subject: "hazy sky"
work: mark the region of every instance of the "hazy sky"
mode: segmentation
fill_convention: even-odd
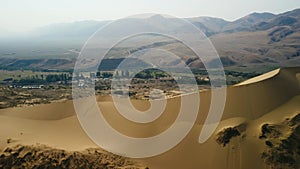
[[[168,14],[173,16],[182,17],[208,16],[219,17],[228,20],[233,20],[253,12],[267,12],[278,13],[283,12],[297,8],[300,8],[300,0],[105,0],[107,1],[101,0],[0,0],[0,30],[15,31],[26,31],[31,29],[37,27],[54,23],[78,21],[79,20],[89,20],[93,19],[98,20],[105,20],[116,19],[140,13],[155,13]]]

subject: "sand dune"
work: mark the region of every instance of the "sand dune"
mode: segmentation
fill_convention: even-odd
[[[280,124],[288,117],[292,117],[300,112],[300,91],[299,78],[300,68],[283,68],[245,82],[235,86],[228,87],[227,99],[224,113],[222,120],[213,136],[206,142],[202,144],[198,144],[198,137],[205,121],[210,104],[210,91],[204,91],[200,93],[200,108],[196,122],[191,131],[181,143],[171,150],[154,158],[136,159],[151,168],[159,169],[178,168],[196,169],[200,168],[223,169],[225,168],[230,169],[241,168],[245,169],[260,168],[269,168],[268,164],[261,157],[262,153],[268,149],[264,140],[260,140],[261,128],[265,123]],[[29,145],[39,143],[49,146],[66,150],[71,151],[97,147],[87,136],[81,128],[74,111],[72,100],[64,103],[56,103],[45,105],[37,105],[32,107],[16,108],[12,108],[0,110],[0,148],[2,149],[20,144]],[[141,124],[130,122],[118,113],[110,97],[97,97],[99,106],[103,112],[105,119],[116,129],[125,135],[136,137],[147,137],[156,135],[167,129],[176,119],[180,105],[180,97],[171,98],[168,101],[166,109],[162,116],[153,122],[146,124]],[[149,101],[133,100],[132,102],[139,110],[145,110],[149,105]],[[224,145],[215,140],[219,140],[226,142],[229,138],[229,142]],[[227,136],[232,132],[237,135]],[[245,129],[238,128],[242,124]],[[10,144],[6,142],[10,138]]]
[[[43,104],[35,106],[29,106],[13,108],[4,109],[0,109],[0,115],[13,117],[20,118],[35,120],[59,120],[65,118],[70,117],[75,115],[74,109],[72,101],[65,101],[63,102],[59,102],[48,104]]]

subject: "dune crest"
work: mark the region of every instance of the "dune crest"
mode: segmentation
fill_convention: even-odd
[[[279,75],[280,69],[276,69],[276,70],[271,71],[267,73],[261,75],[247,80],[238,84],[237,84],[233,86],[238,86],[245,85],[258,82],[268,79],[269,79],[277,75],[278,73]]]

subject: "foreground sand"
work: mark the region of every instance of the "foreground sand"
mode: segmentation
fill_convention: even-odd
[[[226,106],[222,120],[214,134],[207,142],[200,144],[198,142],[199,133],[206,118],[210,103],[210,91],[205,91],[200,94],[201,100],[199,113],[196,123],[191,131],[185,139],[177,146],[171,150],[159,156],[151,158],[135,160],[150,168],[161,169],[175,169],[180,168],[195,169],[200,168],[223,169],[225,168],[230,169],[241,168],[245,169],[260,168],[269,168],[273,163],[267,157],[268,152],[272,151],[270,145],[267,141],[271,142],[273,146],[280,145],[281,141],[289,137],[297,127],[298,123],[293,127],[284,127],[286,118],[293,119],[300,111],[300,97],[299,78],[300,68],[287,68],[279,70],[232,87],[228,87]],[[63,103],[56,103],[45,105],[37,105],[33,107],[16,108],[12,108],[0,110],[0,149],[4,150],[5,148],[15,146],[19,144],[26,145],[44,144],[48,146],[69,151],[82,151],[88,148],[98,148],[87,136],[81,128],[74,112],[72,101],[67,101]],[[168,100],[168,105],[163,115],[154,122],[147,124],[140,124],[128,122],[121,116],[117,112],[109,97],[98,98],[100,108],[104,112],[104,116],[114,128],[127,135],[137,137],[148,137],[160,133],[169,127],[175,119],[179,109],[180,98],[173,98]],[[277,129],[281,134],[276,138],[267,135],[262,139],[263,126],[267,123],[271,125],[284,126]],[[146,101],[134,100],[133,103],[138,109],[145,110],[150,104]],[[283,163],[283,168],[294,167]],[[292,158],[298,158],[297,155]]]

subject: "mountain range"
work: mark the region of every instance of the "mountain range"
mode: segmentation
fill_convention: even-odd
[[[268,65],[281,67],[288,66],[296,66],[300,64],[300,8],[276,15],[271,13],[253,13],[243,17],[234,21],[227,21],[221,18],[205,17],[185,18],[207,35],[218,52],[225,67],[244,67],[256,65]],[[57,68],[61,69],[70,67],[70,63],[74,62],[81,48],[87,39],[96,31],[111,21],[81,21],[79,22],[54,24],[39,28],[19,37],[5,38],[0,38],[0,68],[9,68],[12,62],[27,60],[23,67],[28,68],[32,67],[39,68],[53,69]],[[192,61],[187,56],[186,60],[191,67],[201,67],[201,61],[197,60]],[[34,62],[34,66],[28,61],[28,57],[32,60],[39,59],[40,63]],[[165,46],[174,48],[174,44],[166,43]],[[59,63],[61,59],[62,63],[68,61],[67,67]],[[155,19],[169,19],[161,16]],[[49,59],[56,60],[51,62],[44,61]],[[52,65],[48,63],[56,63]]]

